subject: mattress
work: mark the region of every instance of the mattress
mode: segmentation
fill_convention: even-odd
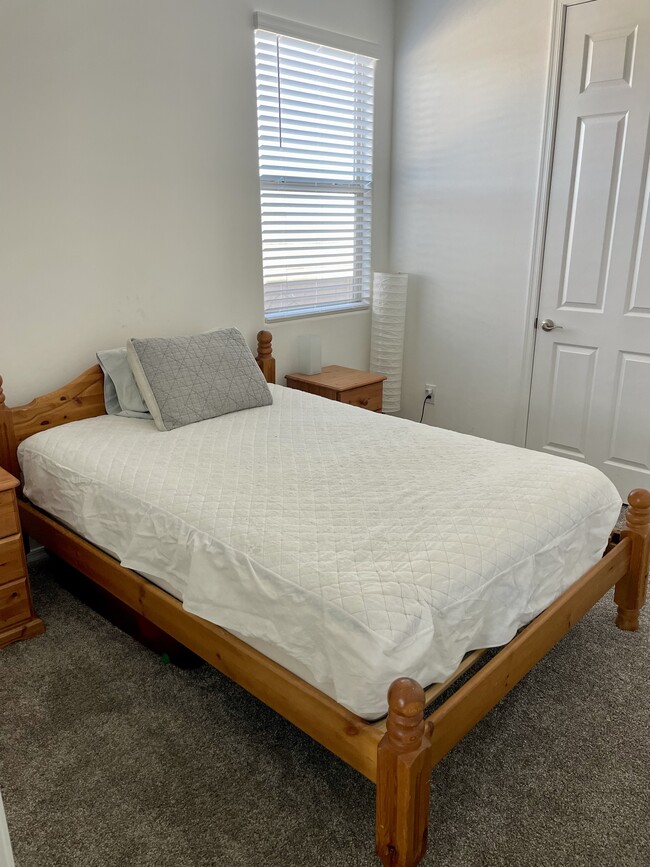
[[[273,405],[230,414],[167,432],[158,432],[152,421],[108,416],[79,421],[35,434],[20,445],[19,454],[28,499],[131,568],[147,576],[182,600],[184,608],[237,634],[360,716],[372,719],[386,712],[386,688],[396,676],[408,675],[427,685],[448,678],[468,650],[504,644],[600,558],[621,505],[616,489],[600,471],[577,462],[366,411],[279,386],[272,386]]]

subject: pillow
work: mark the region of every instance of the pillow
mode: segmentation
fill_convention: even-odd
[[[97,358],[104,375],[104,399],[107,413],[131,417],[151,419],[150,414],[139,390],[128,362],[126,347],[97,352]]]
[[[158,428],[162,430],[170,430],[202,420],[245,409],[272,404],[272,398],[266,381],[240,331],[232,328],[186,337],[138,339],[134,338],[127,341],[127,356],[137,384]]]

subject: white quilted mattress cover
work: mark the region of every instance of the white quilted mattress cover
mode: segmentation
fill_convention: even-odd
[[[64,425],[32,436],[18,449],[28,499],[119,559],[123,565],[148,576],[182,600],[184,608],[234,632],[359,715],[370,719],[386,712],[386,689],[395,676],[410,675],[425,685],[448,678],[468,650],[504,644],[600,558],[622,503],[613,485],[597,469],[572,461],[365,411],[275,385],[272,406],[250,409],[163,433],[147,420],[105,416]]]

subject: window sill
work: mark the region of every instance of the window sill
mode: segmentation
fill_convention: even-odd
[[[365,311],[370,310],[370,304],[366,301],[315,309],[311,308],[277,313],[265,314],[265,322],[268,323],[297,319],[310,318],[318,316],[325,316],[340,313],[345,313]]]

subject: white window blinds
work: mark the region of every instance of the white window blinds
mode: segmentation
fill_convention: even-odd
[[[368,304],[371,274],[371,208],[372,186],[374,58],[262,29],[255,30],[264,289],[266,319],[342,309]]]

